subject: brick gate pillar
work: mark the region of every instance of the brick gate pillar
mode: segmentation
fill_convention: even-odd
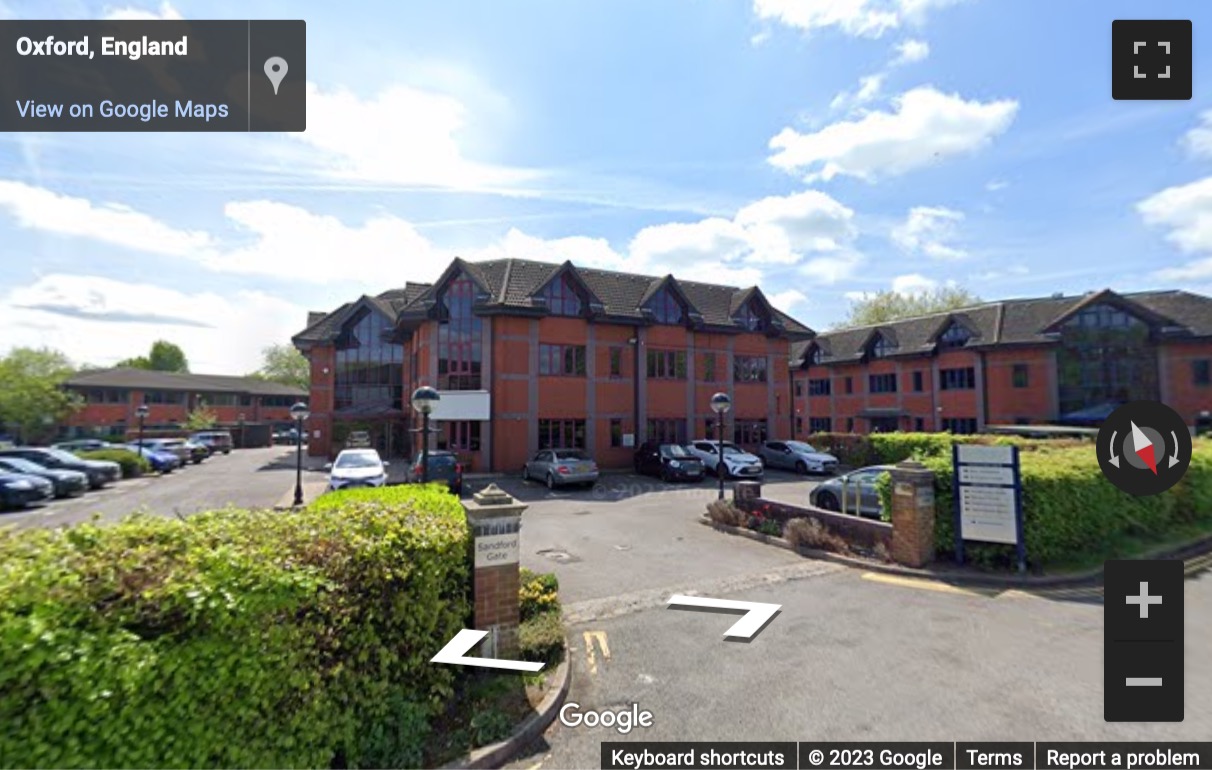
[[[493,484],[487,487],[463,502],[472,535],[474,628],[489,632],[477,654],[486,657],[513,658],[518,648],[519,600],[520,577],[519,570],[521,513],[528,507]]]
[[[893,488],[891,522],[893,528],[891,548],[891,556],[894,561],[906,566],[921,567],[933,561],[935,552],[935,514],[934,473],[918,462],[905,460],[891,470]]]

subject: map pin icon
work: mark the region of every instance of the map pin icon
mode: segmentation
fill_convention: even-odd
[[[267,59],[264,65],[264,72],[271,82],[276,96],[278,93],[279,85],[287,73],[288,69],[287,63],[283,58],[275,56]]]

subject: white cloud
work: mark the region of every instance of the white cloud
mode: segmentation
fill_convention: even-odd
[[[156,339],[168,339],[182,346],[194,371],[244,373],[259,367],[262,347],[282,342],[298,331],[305,316],[304,309],[279,298],[248,290],[222,295],[211,292],[189,292],[86,275],[54,274],[40,277],[33,284],[13,288],[0,301],[0,327],[7,345],[49,346],[61,350],[78,363],[111,365],[118,360],[145,352]]]
[[[911,255],[929,257],[936,260],[953,261],[968,257],[966,252],[950,243],[958,238],[958,226],[964,219],[964,213],[943,207],[915,207],[910,210],[904,223],[893,229],[891,233],[891,239],[899,248]]]
[[[858,37],[878,38],[888,31],[906,24],[922,24],[928,10],[955,4],[959,0],[754,0],[754,9],[759,18],[774,20],[807,33],[817,29],[833,27],[846,34]]]
[[[830,109],[835,111],[854,108],[875,100],[881,93],[884,82],[887,76],[884,72],[860,77],[858,89],[852,92],[844,91],[837,94],[830,103]]]
[[[939,282],[933,279],[927,278],[919,273],[895,276],[890,287],[893,292],[904,295],[922,294],[938,288]]]
[[[1030,273],[1030,269],[1026,265],[1019,264],[1006,267],[986,271],[973,276],[973,280],[990,282],[995,281],[1000,281],[1009,278],[1026,276]]]
[[[874,111],[855,119],[832,124],[814,133],[805,134],[788,127],[772,138],[768,145],[776,152],[767,161],[774,166],[790,173],[808,172],[806,180],[829,179],[839,175],[847,175],[871,181],[912,171],[949,156],[973,152],[985,146],[1010,126],[1019,105],[1013,100],[981,102],[943,93],[925,85],[896,97],[893,112]]]
[[[1212,176],[1189,184],[1167,188],[1138,203],[1137,210],[1148,225],[1169,229],[1166,238],[1186,254],[1212,254]],[[1185,282],[1212,279],[1212,256],[1205,256],[1182,265],[1160,269],[1154,274],[1162,280]]]
[[[767,295],[767,298],[774,307],[786,313],[791,313],[793,308],[798,304],[807,299],[806,295],[795,289],[789,289],[771,295]]]
[[[133,6],[119,7],[108,7],[101,18],[107,20],[130,21],[165,20],[179,20],[183,18],[179,11],[167,0],[163,0],[157,10],[149,10]]]
[[[990,192],[996,192],[1009,187],[1009,182],[1002,180],[998,180],[991,180],[986,184],[985,189]]]
[[[751,45],[757,47],[762,45],[768,41],[772,35],[769,29],[763,30],[751,36],[750,41]]]
[[[811,282],[826,285],[831,285],[852,277],[866,259],[862,254],[852,251],[847,251],[833,255],[814,258],[807,261],[799,269],[799,273]]]
[[[1192,157],[1204,159],[1212,158],[1212,109],[1201,114],[1200,119],[1201,125],[1189,130],[1184,136],[1182,142]]]
[[[913,39],[908,39],[903,41],[896,46],[897,56],[891,63],[892,66],[898,66],[922,61],[928,57],[930,52],[930,47],[928,43],[924,41]]]

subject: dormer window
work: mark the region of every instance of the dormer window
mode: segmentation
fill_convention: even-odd
[[[1071,327],[1111,329],[1125,329],[1141,324],[1137,318],[1109,304],[1098,304],[1083,309],[1076,314],[1065,324]]]
[[[658,323],[665,324],[680,324],[683,320],[682,307],[668,289],[662,289],[652,298],[647,307],[652,311],[654,320]]]
[[[818,365],[822,362],[823,356],[822,350],[818,347],[814,347],[811,352],[809,359],[811,364],[818,364]]]
[[[766,324],[766,319],[754,309],[754,304],[752,301],[745,304],[737,315],[736,320],[744,329],[751,331],[757,331],[765,328]]]
[[[956,323],[951,323],[938,340],[938,346],[944,349],[961,347],[968,343],[971,338],[970,332],[960,324]]]
[[[869,355],[873,358],[884,358],[893,352],[894,348],[882,335],[878,335],[871,344],[869,350]]]
[[[583,314],[583,302],[566,273],[549,283],[541,295],[546,301],[548,309],[553,315],[566,316],[579,316]]]

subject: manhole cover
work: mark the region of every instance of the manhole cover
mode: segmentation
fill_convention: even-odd
[[[562,563],[573,563],[581,561],[581,559],[565,551],[557,549],[544,549],[537,551],[538,554],[557,562]]]

